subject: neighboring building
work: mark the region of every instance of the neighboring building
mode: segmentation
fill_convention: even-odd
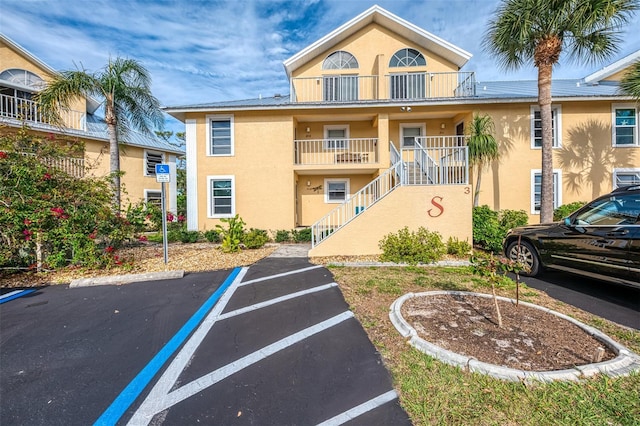
[[[105,176],[109,174],[109,143],[106,122],[95,114],[100,105],[94,99],[78,99],[70,108],[62,111],[63,126],[52,125],[40,114],[32,96],[45,86],[47,81],[57,72],[7,37],[0,34],[0,132],[15,132],[25,124],[34,132],[45,135],[52,135],[56,138],[76,138],[84,143],[85,149],[83,157],[70,159],[66,163],[67,170],[79,176],[83,176],[87,173],[96,176]],[[168,186],[168,210],[176,212],[176,158],[184,154],[184,148],[172,145],[154,136],[149,136],[130,130],[121,145],[121,170],[124,174],[121,180],[125,190],[122,195],[122,201],[134,203],[142,200],[156,203],[160,202],[161,184],[156,182],[155,173],[155,163],[169,163],[173,179]]]
[[[189,229],[211,229],[223,218],[239,214],[250,227],[274,230],[312,225],[314,239],[311,256],[379,253],[378,240],[406,225],[413,230],[422,225],[447,237],[471,240],[472,190],[466,152],[465,126],[476,112],[489,114],[494,118],[501,156],[482,178],[481,203],[496,209],[523,209],[529,213],[531,223],[538,222],[541,156],[536,81],[477,82],[474,72],[460,72],[472,55],[381,8],[376,5],[283,62],[290,85],[290,95],[248,100],[168,107],[167,112],[186,124],[187,160],[188,222]],[[640,51],[584,79],[553,81],[556,187],[556,205],[593,198],[622,184],[640,180],[640,158],[638,106],[617,94],[617,81],[634,59],[640,58]]]

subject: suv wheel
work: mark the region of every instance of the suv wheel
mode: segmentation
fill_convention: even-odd
[[[518,241],[513,241],[508,246],[506,253],[509,259],[521,263],[529,269],[521,272],[521,275],[528,276],[537,276],[540,272],[540,261],[537,253],[530,243],[522,241],[519,244]]]

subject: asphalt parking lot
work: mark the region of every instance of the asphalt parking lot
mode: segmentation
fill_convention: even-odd
[[[329,271],[299,258],[268,258],[246,269],[187,275],[183,279],[70,289],[66,286],[47,287],[0,305],[0,394],[0,424],[59,425],[112,424],[214,424],[289,425],[326,424],[399,425],[411,423],[399,405],[389,374],[361,326],[352,315]]]

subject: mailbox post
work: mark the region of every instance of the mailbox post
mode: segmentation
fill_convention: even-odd
[[[169,164],[155,164],[156,180],[157,182],[161,183],[161,199],[162,221],[163,242],[164,260],[165,265],[168,264],[168,252],[167,229],[167,211],[166,198],[165,183],[170,182],[170,171]]]

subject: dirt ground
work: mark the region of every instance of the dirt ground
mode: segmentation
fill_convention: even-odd
[[[402,315],[416,330],[423,339],[453,352],[476,358],[479,361],[527,371],[546,371],[566,369],[594,362],[598,352],[604,350],[601,360],[613,359],[616,355],[603,344],[575,325],[554,315],[521,304],[499,301],[499,305],[504,327],[498,327],[494,300],[490,298],[454,295],[435,295],[410,298],[403,304]]]

